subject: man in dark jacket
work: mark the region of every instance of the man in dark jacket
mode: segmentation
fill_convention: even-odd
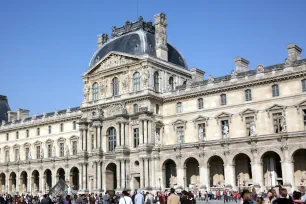
[[[182,195],[181,200],[180,199],[181,204],[193,204],[193,201],[188,198],[188,192],[186,191],[182,191]]]
[[[42,201],[41,199],[41,204],[50,204],[50,200],[48,199],[46,194],[44,194],[43,197]]]
[[[273,201],[273,204],[292,204],[294,203],[293,200],[288,197],[287,189],[283,188],[280,188],[279,190],[279,194],[278,198]]]

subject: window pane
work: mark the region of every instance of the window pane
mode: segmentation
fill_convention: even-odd
[[[157,92],[159,92],[159,75],[157,71],[154,73],[154,90]]]

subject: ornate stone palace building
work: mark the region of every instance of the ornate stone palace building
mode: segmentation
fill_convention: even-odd
[[[162,13],[155,16],[155,23],[146,22],[140,17],[137,22],[127,22],[123,27],[112,27],[112,40],[105,34],[98,36],[98,48],[91,59],[88,70],[83,74],[84,86],[84,99],[80,107],[29,117],[29,111],[20,108],[15,112],[9,111],[4,115],[0,130],[1,163],[0,168],[0,192],[44,192],[51,188],[60,179],[64,179],[72,188],[81,192],[101,192],[107,190],[140,189],[157,190],[173,187],[177,189],[212,189],[253,187],[263,190],[281,183],[291,191],[304,184],[306,177],[306,60],[301,58],[302,49],[293,44],[287,45],[288,55],[284,63],[268,66],[259,65],[254,69],[248,69],[249,61],[240,57],[235,58],[236,68],[228,75],[217,77],[210,76],[204,81],[205,72],[196,68],[188,68],[186,61],[177,49],[167,42],[166,27],[166,15]],[[6,97],[1,96],[1,107],[9,110]]]

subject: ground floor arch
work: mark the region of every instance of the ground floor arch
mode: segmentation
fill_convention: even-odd
[[[208,160],[209,172],[209,182],[211,187],[218,187],[222,186],[222,188],[225,184],[224,166],[224,163],[221,157],[219,156],[213,156]]]
[[[240,187],[244,187],[249,186],[252,184],[253,184],[252,177],[251,160],[248,155],[244,154],[245,153],[242,153],[238,154],[234,157],[233,162],[235,165],[235,172],[236,186],[240,188]]]
[[[163,169],[163,179],[165,188],[170,188],[177,184],[177,177],[176,164],[173,160],[169,159],[170,160],[166,160],[163,164],[162,171]]]
[[[263,174],[264,186],[269,187],[283,184],[282,175],[281,161],[280,157],[277,153],[272,151],[268,151],[262,155],[263,169]]]
[[[295,186],[305,186],[306,184],[306,149],[298,149],[298,150],[294,152],[292,158],[293,156],[294,166],[294,178]]]
[[[107,178],[106,181],[106,190],[111,190],[111,191],[117,188],[117,165],[113,163],[109,163],[106,167],[106,172],[105,170],[106,178]]]
[[[32,192],[38,192],[39,190],[40,185],[39,187],[39,181],[40,177],[39,176],[39,172],[36,170],[35,169],[32,173]]]
[[[28,175],[26,171],[22,171],[20,175],[20,189],[21,187],[20,191],[24,193],[26,193],[28,190]]]
[[[77,167],[73,167],[70,172],[70,180],[71,188],[74,190],[78,190],[79,188],[79,169]]]
[[[1,173],[0,176],[0,184],[1,192],[3,192],[7,191],[6,186],[6,177],[5,173]]]
[[[63,168],[60,168],[57,170],[56,177],[57,182],[62,179],[64,182],[65,180],[65,172]],[[55,185],[54,183],[53,185]]]
[[[185,171],[186,179],[186,184],[187,188],[192,189],[190,188],[195,188],[195,187],[200,185],[199,165],[199,164],[198,160],[192,157],[190,158],[188,158],[185,162],[185,167],[186,173]]]
[[[16,192],[16,187],[17,179],[16,181],[17,177],[15,172],[11,172],[9,178],[9,184],[8,189],[9,187],[9,192]]]
[[[52,171],[50,169],[46,169],[44,173],[45,188],[47,191],[51,189],[52,187]]]

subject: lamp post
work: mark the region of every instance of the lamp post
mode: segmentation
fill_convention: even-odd
[[[240,192],[240,175],[237,176],[238,184],[238,192]]]
[[[272,173],[271,171],[269,175],[270,175],[271,185],[271,189],[272,187],[272,175],[273,177]]]

